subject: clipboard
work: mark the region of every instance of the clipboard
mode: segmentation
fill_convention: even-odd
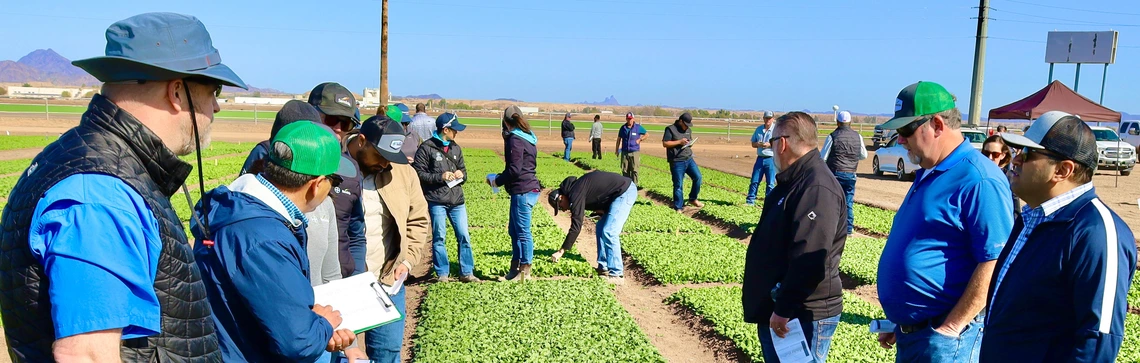
[[[688,148],[696,142],[699,138],[700,137],[695,137],[694,139],[689,141],[690,142],[683,146],[680,148]]]
[[[357,334],[404,319],[404,315],[399,312],[383,284],[377,281],[374,275],[370,273],[363,273],[357,275],[314,287],[314,293],[315,303],[330,306],[341,313],[342,323],[335,329],[348,329]]]

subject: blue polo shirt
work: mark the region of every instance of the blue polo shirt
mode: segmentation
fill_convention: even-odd
[[[878,266],[878,288],[879,298],[888,319],[897,324],[911,325],[948,314],[962,295],[978,263],[996,260],[1010,235],[1013,225],[1011,192],[1007,178],[997,166],[972,147],[968,140],[962,143],[945,159],[931,170],[918,170],[916,179],[897,213]]]

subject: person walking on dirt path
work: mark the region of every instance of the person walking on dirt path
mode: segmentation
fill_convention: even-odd
[[[847,110],[838,113],[836,130],[828,135],[821,150],[821,156],[828,167],[834,174],[845,194],[847,214],[847,235],[853,234],[854,220],[853,208],[856,180],[856,171],[859,161],[867,158],[867,152],[863,137],[856,131],[851,128],[851,115]]]
[[[408,128],[418,136],[420,140],[427,140],[431,139],[433,134],[436,130],[436,118],[433,118],[426,113],[426,105],[423,103],[417,103],[415,106],[415,114],[411,116],[411,123]]]
[[[401,147],[406,134],[400,123],[380,115],[369,118],[361,127],[360,133],[349,138],[348,149],[358,162],[363,176],[362,195],[365,217],[367,248],[366,267],[381,283],[399,289],[391,298],[402,316],[406,316],[406,288],[399,287],[409,278],[410,272],[418,264],[422,262],[429,247],[430,232],[428,206],[416,172],[408,163]],[[404,335],[405,319],[368,331],[365,335],[366,354],[375,362],[396,363],[401,361],[400,353]]]
[[[683,181],[686,174],[692,179],[692,185],[688,197],[688,204],[698,208],[703,207],[703,203],[698,200],[702,182],[702,176],[694,158],[691,147],[692,137],[692,118],[690,113],[685,112],[671,125],[666,128],[663,135],[662,143],[666,150],[667,159],[669,163],[672,177],[673,189],[673,209],[681,211],[685,203],[683,191]]]
[[[757,158],[752,171],[748,193],[746,199],[746,205],[754,206],[756,200],[760,182],[764,180],[766,184],[765,191],[765,196],[771,193],[772,189],[776,186],[776,169],[772,159],[773,153],[770,143],[773,125],[774,115],[773,111],[765,111],[763,116],[764,120],[764,125],[757,127],[754,132],[751,138],[751,146],[757,150]]]
[[[977,362],[982,336],[982,322],[988,289],[997,258],[1012,229],[1011,195],[1008,181],[1000,169],[973,148],[960,131],[961,115],[951,94],[938,83],[918,82],[903,89],[895,99],[895,116],[881,126],[886,130],[897,130],[899,143],[905,147],[912,162],[922,167],[896,215],[878,266],[878,293],[886,317],[896,325],[894,333],[879,333],[879,342],[886,350],[897,346],[897,362]]]
[[[842,311],[843,291],[838,268],[846,240],[847,220],[844,205],[844,192],[817,150],[817,127],[813,118],[804,112],[791,112],[780,117],[775,123],[771,140],[779,181],[772,193],[765,199],[761,217],[751,239],[746,256],[742,298],[745,322],[758,324],[758,332],[765,362],[779,362],[772,336],[787,337],[789,320],[798,319],[816,362],[825,362]]]
[[[1082,362],[1115,362],[1124,339],[1129,290],[1136,271],[1137,249],[1133,234],[1128,225],[1097,196],[1092,179],[1098,160],[1098,152],[1094,134],[1088,125],[1076,116],[1048,117],[1048,113],[1036,119],[1025,136],[1007,133],[999,134],[1007,143],[1025,150],[1014,162],[1009,177],[1014,192],[1026,200],[1026,207],[1002,251],[994,272],[980,360],[996,362],[1007,361],[1032,362],[1059,361]]]
[[[614,173],[602,171],[592,171],[580,177],[571,176],[564,179],[558,188],[548,193],[548,202],[555,211],[555,216],[560,211],[571,211],[571,226],[560,249],[553,254],[552,259],[555,263],[571,248],[579,236],[587,210],[593,211],[600,216],[595,228],[598,254],[598,273],[606,277],[608,281],[619,285],[624,283],[620,236],[624,225],[637,198],[637,188],[631,179]]]
[[[342,276],[347,277],[365,272],[366,268],[365,256],[366,246],[363,208],[361,198],[362,173],[357,173],[357,176],[344,178],[340,186],[333,188],[333,201],[337,216],[338,240],[338,253]],[[346,140],[346,135],[354,132],[360,126],[359,113],[353,94],[340,84],[333,82],[318,84],[310,93],[308,103],[316,108],[321,114],[321,122],[333,129],[343,144]],[[345,149],[345,154],[357,165],[357,161]],[[359,164],[356,169],[360,171]]]
[[[602,160],[602,140],[603,126],[600,121],[600,115],[595,115],[593,121],[590,132],[590,138],[592,146],[592,159]]]
[[[179,158],[210,145],[210,126],[220,108],[216,100],[223,85],[247,88],[244,82],[220,61],[206,27],[195,17],[171,13],[144,13],[113,23],[106,30],[106,56],[71,62],[104,83],[100,92],[93,96],[79,123],[39,152],[16,182],[3,213],[0,255],[3,259],[0,301],[8,354],[16,361],[150,361],[171,355],[198,361],[222,361],[221,353],[203,281],[180,220],[171,205],[171,198],[187,181],[193,167]],[[184,42],[167,42],[172,37]]]
[[[311,122],[295,122],[281,128],[272,140],[268,157],[258,161],[254,167],[260,173],[243,175],[229,185],[219,187],[204,195],[195,208],[196,214],[208,216],[207,229],[196,220],[191,220],[191,230],[197,241],[194,247],[195,258],[202,274],[218,331],[222,360],[228,362],[252,362],[273,361],[305,363],[331,359],[331,352],[343,351],[355,341],[355,333],[346,329],[336,329],[341,323],[340,313],[330,306],[314,305],[314,295],[309,275],[313,273],[306,253],[308,219],[304,215],[317,209],[344,177],[354,176],[357,172],[351,162],[342,154],[340,144],[331,128]]]
[[[537,152],[536,146],[537,140],[522,112],[517,106],[511,105],[504,110],[502,124],[506,164],[502,173],[488,177],[487,183],[493,187],[503,186],[510,195],[510,203],[508,233],[512,241],[512,257],[509,273],[500,280],[509,281],[528,281],[531,277],[531,266],[533,258],[534,242],[531,226],[532,212],[540,194],[541,187],[535,173]]]
[[[573,115],[569,112],[565,114],[561,124],[561,137],[563,138],[565,149],[563,155],[565,161],[570,161],[570,156],[575,135],[574,136],[575,125],[570,120]]]
[[[304,214],[309,222],[306,227],[307,241],[305,245],[310,267],[310,278],[312,287],[343,278],[339,260],[339,233],[336,223],[336,211],[330,194],[314,211]],[[306,122],[319,123],[320,113],[314,107],[303,101],[290,99],[277,113],[270,134],[270,138],[255,145],[244,163],[240,175],[262,173],[264,166],[263,162],[258,169],[256,162],[267,159],[271,141],[284,126],[297,122]]]
[[[648,136],[645,128],[640,124],[635,122],[635,118],[633,112],[627,112],[626,117],[626,123],[619,128],[617,140],[615,148],[615,155],[619,157],[620,167],[623,176],[630,178],[636,185],[638,182],[638,178],[640,162],[640,150],[641,144]]]
[[[453,113],[443,113],[435,120],[436,128],[431,138],[420,144],[412,165],[418,175],[428,207],[432,229],[432,259],[434,269],[439,282],[449,282],[450,266],[445,242],[448,220],[455,232],[460,270],[459,282],[481,282],[473,273],[474,263],[468,230],[468,218],[462,185],[469,179],[461,147],[455,140],[458,134],[467,127]]]

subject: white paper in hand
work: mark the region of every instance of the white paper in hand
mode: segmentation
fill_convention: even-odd
[[[775,350],[781,362],[788,363],[807,363],[814,362],[810,347],[807,342],[801,325],[798,319],[792,319],[785,326],[789,329],[785,334],[785,338],[779,338],[774,331],[770,328],[770,332]]]
[[[363,273],[351,277],[330,282],[326,284],[314,287],[315,304],[330,306],[341,313],[342,323],[336,329],[348,329],[358,334],[384,324],[398,321],[404,317],[397,309],[381,283],[377,282],[375,276],[370,273]]]
[[[461,179],[457,179],[447,182],[447,184],[448,188],[452,188],[461,183],[465,179],[459,178]]]
[[[399,293],[403,286],[403,284],[406,280],[408,274],[405,273],[398,277],[394,282],[392,286],[382,285],[385,292],[387,292],[391,297]]]

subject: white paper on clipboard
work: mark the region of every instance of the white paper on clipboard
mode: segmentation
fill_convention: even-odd
[[[326,284],[314,287],[315,304],[330,306],[341,313],[343,321],[336,329],[348,329],[358,334],[376,327],[401,320],[403,316],[396,308],[385,286],[376,280],[375,276],[370,273],[363,273],[351,277],[330,282]]]

